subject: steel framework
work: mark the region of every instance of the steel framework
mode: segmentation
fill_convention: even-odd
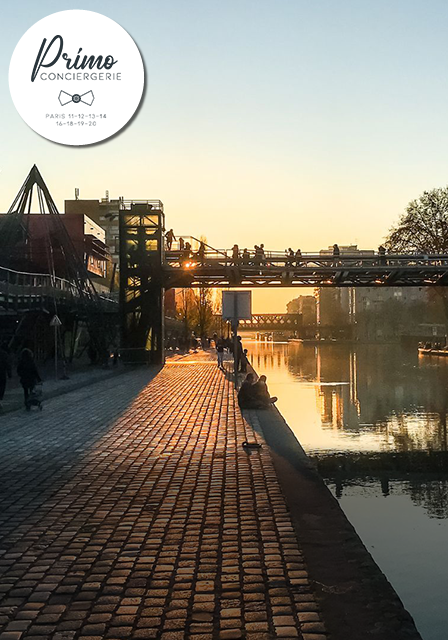
[[[285,255],[274,252],[267,254],[265,260],[257,264],[251,263],[244,264],[235,262],[223,252],[215,253],[208,252],[201,261],[194,257],[188,260],[179,252],[172,252],[166,255],[162,268],[165,287],[238,287],[263,288],[284,287],[377,287],[392,286],[397,287],[448,286],[448,255],[389,254],[385,256],[377,255],[348,254],[337,257],[319,254],[305,254],[292,265]]]
[[[241,329],[248,329],[260,331],[296,331],[300,329],[302,325],[302,318],[301,314],[252,314],[251,320],[240,320],[239,325]]]

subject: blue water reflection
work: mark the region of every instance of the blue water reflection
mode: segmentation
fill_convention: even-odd
[[[448,456],[447,452],[448,374],[448,359],[418,356],[416,349],[392,345],[305,345],[300,343],[280,344],[247,342],[251,361],[258,372],[267,374],[270,393],[279,397],[278,407],[301,443],[316,465],[369,550],[408,608],[425,640],[446,640],[448,624]]]

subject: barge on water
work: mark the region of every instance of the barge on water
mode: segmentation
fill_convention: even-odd
[[[448,345],[443,346],[443,347],[439,344],[434,345],[433,347],[431,343],[427,343],[423,344],[419,344],[418,351],[419,355],[424,355],[437,356],[448,357]]]

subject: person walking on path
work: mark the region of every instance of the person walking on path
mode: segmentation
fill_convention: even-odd
[[[28,410],[28,400],[30,395],[37,383],[42,382],[35,363],[33,352],[29,349],[24,348],[21,352],[17,368],[17,373],[24,391],[24,396],[25,406]]]
[[[249,363],[247,355],[248,354],[248,350],[246,349],[244,349],[241,361],[240,372],[245,373],[247,373],[247,366]]]
[[[218,368],[224,370],[223,363],[224,352],[225,346],[223,337],[220,337],[217,341],[216,343],[217,359]]]
[[[240,370],[240,366],[243,360],[244,355],[242,341],[241,336],[237,336],[237,342],[236,363],[236,370],[238,371]]]
[[[0,410],[2,410],[2,404],[6,388],[7,379],[12,377],[12,372],[10,356],[7,346],[4,345],[0,347]]]

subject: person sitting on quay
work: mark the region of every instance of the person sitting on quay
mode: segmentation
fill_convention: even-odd
[[[266,383],[266,376],[261,376],[258,382],[254,384],[255,376],[253,373],[249,373],[244,380],[238,393],[238,402],[240,409],[267,409],[278,399],[275,397],[270,398]]]
[[[257,402],[258,401],[262,408],[269,408],[272,404],[276,402],[278,398],[274,396],[272,398],[269,393],[266,381],[267,379],[265,375],[262,375],[257,382],[253,385],[254,387],[255,398]]]
[[[255,400],[254,387],[255,377],[253,373],[248,373],[240,388],[238,392],[238,402],[240,409],[253,409],[257,408],[255,405]]]

